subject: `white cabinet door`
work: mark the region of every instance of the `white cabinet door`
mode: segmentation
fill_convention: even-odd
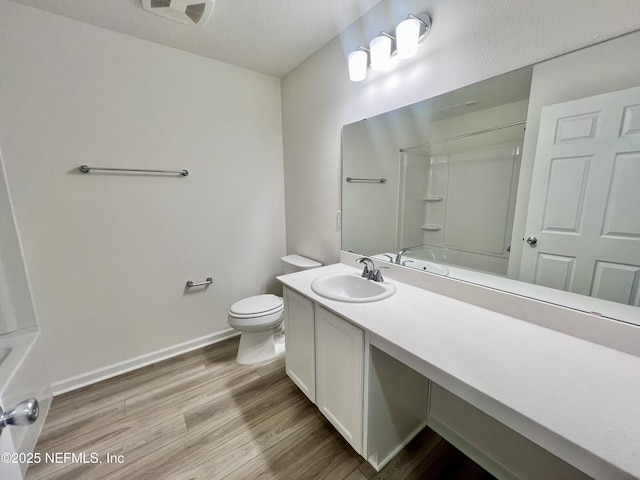
[[[316,403],[315,372],[315,354],[314,307],[312,301],[296,293],[285,287],[284,292],[285,313],[286,373],[312,402]]]
[[[362,452],[363,393],[364,341],[364,331],[321,307],[316,306],[315,316],[316,322],[316,355],[317,407],[360,455]]]
[[[520,280],[640,307],[640,191],[638,184],[640,177],[640,87],[629,89],[545,107],[542,111],[525,235],[530,238],[531,246],[524,246]]]

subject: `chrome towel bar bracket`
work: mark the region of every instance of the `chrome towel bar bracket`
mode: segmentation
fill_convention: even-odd
[[[213,283],[213,281],[212,277],[207,277],[205,281],[203,282],[195,283],[192,281],[187,281],[186,283],[186,287],[189,288],[200,286],[208,285]]]
[[[184,177],[189,175],[188,170],[167,170],[145,169],[114,168],[96,167],[90,167],[86,165],[82,165],[78,167],[79,171],[83,173],[88,173],[93,170],[100,171],[132,172],[145,173],[159,173],[178,174]]]

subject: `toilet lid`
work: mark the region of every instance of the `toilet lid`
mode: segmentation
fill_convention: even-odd
[[[282,298],[272,294],[265,294],[246,298],[235,303],[231,306],[230,311],[232,314],[243,315],[265,314],[274,310],[282,308],[283,304],[283,300]]]

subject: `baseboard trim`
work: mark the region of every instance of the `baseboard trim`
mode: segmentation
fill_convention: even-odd
[[[239,335],[239,332],[230,328],[221,331],[162,349],[94,370],[59,381],[52,384],[53,394],[55,396],[75,390],[131,371],[157,362],[192,351]]]
[[[427,421],[425,420],[398,445],[380,462],[377,461],[378,454],[380,453],[376,452],[376,465],[369,461],[376,471],[378,472],[384,468],[401,450],[407,446],[409,442],[415,438],[427,425]]]

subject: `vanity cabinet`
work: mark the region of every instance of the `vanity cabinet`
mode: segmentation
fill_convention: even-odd
[[[364,330],[291,289],[284,286],[286,350],[286,373],[348,442],[358,454],[362,455],[378,471],[426,425],[426,409],[428,380],[375,348],[370,348]]]
[[[323,414],[351,445],[357,453],[362,454],[362,439],[364,392],[363,384],[364,372],[364,331],[316,304],[315,311],[316,382],[316,399],[318,408]]]
[[[511,322],[506,316],[414,288],[410,289],[397,282],[400,297],[393,301],[361,306],[322,300],[309,285],[320,274],[312,273],[279,277],[285,286],[286,372],[356,451],[378,472],[387,465],[426,425],[498,478],[528,480],[605,478],[610,479],[640,478],[627,473],[639,470],[630,463],[624,464],[616,452],[628,447],[615,436],[617,431],[635,438],[633,427],[613,430],[605,421],[621,425],[608,409],[601,415],[596,407],[605,405],[604,397],[592,401],[587,395],[594,392],[590,374],[579,370],[584,360],[573,361],[574,352],[582,352],[581,360],[594,355],[604,366],[625,365],[640,368],[629,356],[522,322]],[[604,383],[622,390],[628,398],[634,398],[635,390],[618,381],[617,377]],[[491,340],[495,337],[499,349],[493,351],[491,342],[476,346],[477,339]],[[543,350],[544,362],[530,367],[529,362]],[[348,271],[345,266],[326,267],[325,272]],[[571,410],[576,398],[581,402],[578,414]],[[596,432],[588,423],[592,419],[601,427]],[[577,431],[587,433],[585,442],[576,435]],[[632,421],[633,414],[615,411]],[[611,443],[619,446],[617,451],[606,450]],[[422,305],[427,305],[432,314],[425,315]],[[513,356],[513,362],[505,366],[503,360]],[[606,432],[608,437],[598,438],[598,431]]]
[[[314,305],[312,301],[284,286],[283,294],[285,309],[285,334],[286,350],[285,361],[287,374],[292,380],[312,402],[316,403],[315,343]]]
[[[285,287],[283,293],[285,305],[286,373],[351,445],[358,453],[362,454],[364,386],[364,334],[363,330],[323,308],[314,304],[311,300]]]

